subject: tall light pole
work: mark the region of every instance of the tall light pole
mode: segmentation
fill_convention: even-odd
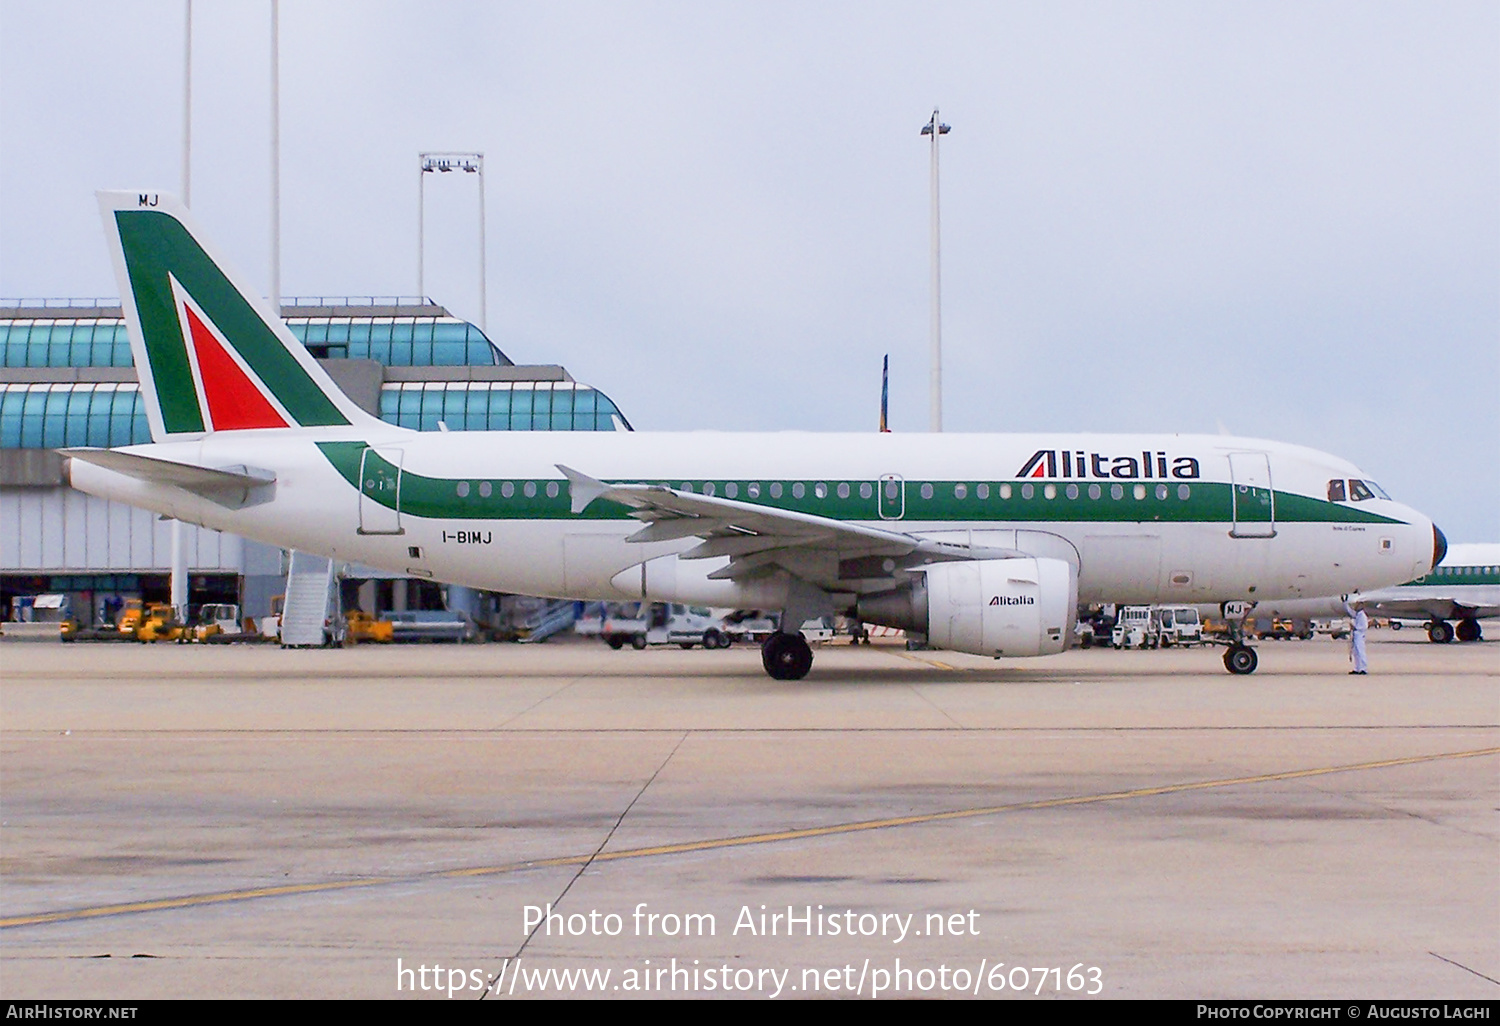
[[[192,96],[192,0],[185,0],[183,136],[182,159],[182,202],[185,207],[190,207]]]
[[[277,317],[281,314],[280,266],[280,207],[279,122],[279,0],[271,0],[270,80],[271,90],[271,137],[270,141],[271,199],[271,306]]]
[[[487,333],[486,241],[484,153],[420,153],[419,159],[418,296],[425,299],[425,181],[427,174],[460,171],[477,174],[479,178],[478,214],[479,222],[479,265],[480,307],[479,328]]]
[[[930,136],[931,147],[930,194],[931,289],[930,312],[931,353],[930,390],[930,431],[942,432],[941,300],[940,283],[939,147],[939,137],[950,132],[950,126],[941,123],[938,111],[935,107],[930,121],[921,130],[921,135]]]
[[[190,207],[191,169],[191,140],[192,32],[192,0],[185,0],[183,133],[182,152],[182,202],[185,207]],[[170,523],[170,555],[169,600],[180,622],[187,622],[188,587],[186,548],[187,540],[186,528],[180,520],[172,519]]]

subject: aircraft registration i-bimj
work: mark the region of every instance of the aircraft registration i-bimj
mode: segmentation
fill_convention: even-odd
[[[1446,543],[1429,518],[1380,494],[1334,502],[1328,482],[1369,477],[1344,460],[1303,447],[1247,438],[1181,435],[684,433],[616,432],[418,432],[382,422],[351,403],[244,277],[220,257],[179,202],[164,194],[108,192],[99,197],[153,442],[141,446],[65,449],[72,487],[209,528],[403,574],[495,591],[588,600],[643,600],[780,611],[781,629],[763,645],[763,666],[777,680],[801,679],[814,658],[798,627],[810,618],[839,613],[925,635],[931,646],[998,658],[1060,653],[1069,645],[1079,602],[1251,603],[1258,600],[1362,592],[1419,578],[1441,559]],[[1224,656],[1231,673],[1253,672],[1257,654],[1236,636]]]

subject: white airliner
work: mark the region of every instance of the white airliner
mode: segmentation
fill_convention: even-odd
[[[1008,658],[1056,653],[1068,647],[1078,602],[1219,602],[1360,592],[1421,577],[1440,559],[1446,543],[1429,518],[1382,495],[1330,502],[1329,481],[1368,478],[1347,461],[1306,448],[1255,439],[1171,435],[751,434],[610,432],[416,432],[383,423],[350,402],[274,313],[205,240],[184,208],[164,193],[99,194],[153,442],[119,449],[69,449],[69,479],[80,490],[249,538],[420,577],[499,591],[578,599],[651,600],[781,611],[783,628],[762,646],[765,669],[776,679],[801,679],[813,663],[807,642],[785,627],[837,612],[923,634],[934,647]],[[1224,656],[1231,673],[1253,672],[1256,652],[1237,639]]]
[[[1500,544],[1488,543],[1454,544],[1448,547],[1447,554],[1431,572],[1400,585],[1351,594],[1347,602],[1363,602],[1372,615],[1393,618],[1426,618],[1429,640],[1439,643],[1482,640],[1481,619],[1500,616]],[[1340,616],[1346,611],[1343,597],[1308,600],[1269,601],[1258,604],[1251,613],[1257,617],[1306,618]],[[1448,623],[1457,619],[1457,628]]]

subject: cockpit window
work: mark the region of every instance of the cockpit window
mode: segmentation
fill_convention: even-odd
[[[1377,497],[1390,501],[1390,497],[1376,482],[1369,480],[1365,480],[1364,483]]]
[[[1342,502],[1346,500],[1345,484],[1343,479],[1334,479],[1329,481],[1328,486],[1328,501],[1333,502]]]
[[[1375,493],[1369,488],[1365,482],[1357,479],[1350,479],[1349,484],[1350,498],[1355,501],[1362,501],[1372,499],[1376,497]]]

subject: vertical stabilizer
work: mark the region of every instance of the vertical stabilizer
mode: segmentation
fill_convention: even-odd
[[[154,441],[186,440],[217,431],[371,425],[380,423],[348,399],[265,300],[219,255],[175,197],[155,192],[99,192],[99,199],[137,372]]]

